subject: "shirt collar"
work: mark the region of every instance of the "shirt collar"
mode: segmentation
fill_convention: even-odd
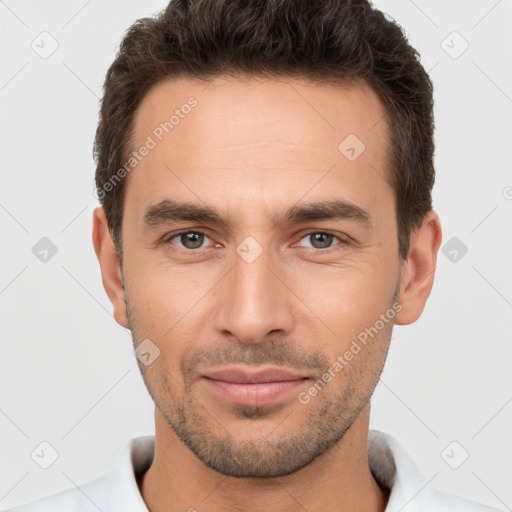
[[[376,430],[369,430],[368,443],[370,469],[375,479],[382,485],[391,490],[386,511],[393,511],[400,510],[407,506],[407,512],[418,512],[429,509],[433,504],[440,503],[441,497],[438,492],[430,486],[429,482],[420,471],[402,445],[389,434]],[[122,510],[133,512],[147,512],[148,510],[138,488],[137,480],[151,465],[154,455],[155,439],[153,435],[149,435],[130,439],[126,441],[114,460],[111,471],[105,477],[104,484],[108,486],[109,491],[105,507],[107,511]]]
[[[139,490],[137,480],[150,466],[153,460],[154,455],[155,439],[153,435],[148,435],[129,439],[126,441],[116,456],[113,462],[111,471],[107,474],[108,482],[108,486],[110,490],[107,497],[108,501],[105,506],[106,510],[113,512],[119,510],[134,512],[149,512],[146,505]]]
[[[411,512],[423,510],[422,505],[428,502],[431,507],[435,500],[435,490],[429,486],[429,483],[401,444],[389,434],[376,430],[370,430],[368,438],[369,444],[369,465],[374,478],[382,485],[391,490],[386,511],[402,510],[408,504],[407,510]]]

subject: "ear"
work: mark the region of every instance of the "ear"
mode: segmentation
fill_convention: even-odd
[[[395,325],[405,325],[413,323],[421,316],[433,285],[438,252],[442,238],[442,231],[439,216],[431,209],[426,215],[420,227],[411,234],[409,251],[407,259],[403,264],[401,278],[400,293],[397,302],[402,305],[402,309],[395,315]]]
[[[125,293],[120,266],[116,252],[115,246],[111,237],[105,213],[102,207],[96,207],[93,212],[93,221],[92,238],[95,252],[99,262],[102,276],[102,280],[104,288],[113,306],[115,320],[122,326],[129,329],[125,300]]]

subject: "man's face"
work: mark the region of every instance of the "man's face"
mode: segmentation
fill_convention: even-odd
[[[161,353],[150,365],[138,364],[160,414],[179,437],[206,465],[226,475],[267,477],[285,475],[302,468],[337,442],[369,401],[385,361],[392,328],[392,313],[400,278],[394,192],[388,182],[387,155],[389,143],[384,108],[372,90],[363,84],[345,88],[272,80],[217,80],[209,85],[183,79],[159,83],[145,97],[136,114],[132,149],[140,148],[150,135],[156,144],[127,178],[122,234],[124,255],[123,272],[129,325],[136,346],[148,338]],[[306,378],[294,382],[279,393],[270,385],[268,395],[245,383],[226,387],[203,376],[208,372],[237,366],[250,372],[271,366],[286,369]],[[177,219],[165,213],[164,200],[210,209],[219,217]],[[318,214],[305,206],[336,201],[346,203],[336,216]],[[167,133],[154,130],[178,109],[180,121]],[[315,392],[310,389],[331,368],[331,380]],[[180,109],[190,96],[197,100],[196,107]],[[367,342],[356,341],[361,332],[367,332]],[[184,207],[173,212],[188,213]]]

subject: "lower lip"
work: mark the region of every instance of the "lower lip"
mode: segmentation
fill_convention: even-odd
[[[257,383],[235,383],[212,379],[203,377],[203,381],[215,392],[223,398],[228,400],[236,405],[251,406],[258,406],[267,405],[285,397],[287,395],[303,386],[308,379],[304,379],[288,381]]]

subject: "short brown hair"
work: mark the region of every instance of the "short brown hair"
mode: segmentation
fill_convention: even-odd
[[[295,77],[308,79],[317,83],[349,84],[356,80],[365,80],[378,95],[386,107],[390,129],[390,180],[395,191],[400,259],[408,258],[410,232],[420,225],[425,215],[432,207],[431,193],[435,176],[433,161],[434,152],[433,85],[419,60],[419,53],[409,45],[402,28],[365,0],[171,0],[168,6],[155,16],[137,20],[126,32],[113,63],[107,71],[98,127],[94,143],[94,157],[97,165],[95,179],[98,196],[105,211],[110,231],[122,265],[122,244],[121,235],[125,179],[107,187],[126,160],[132,135],[134,114],[144,95],[158,82],[173,77],[208,80],[221,76]]]

